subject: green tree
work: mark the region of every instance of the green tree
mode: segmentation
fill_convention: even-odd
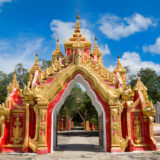
[[[5,102],[5,101],[7,94],[7,87],[11,81],[11,76],[12,78],[11,74],[9,75],[6,74],[1,71],[0,72],[0,104]]]
[[[42,70],[44,70],[48,67],[51,66],[52,62],[51,60],[47,60],[39,59],[39,64]]]
[[[17,80],[20,86],[20,88],[22,88],[23,89],[26,84],[27,86],[28,78],[29,80],[29,75],[28,70],[24,68],[22,64],[17,64],[16,67]]]
[[[87,94],[87,92],[82,91],[81,87],[77,84],[76,84],[71,91],[70,95],[67,97],[64,103],[64,104],[60,110],[59,115],[60,118],[73,117],[75,116],[75,113],[79,115],[83,121],[88,120],[93,123],[97,124],[98,122],[98,116],[97,112],[95,108],[92,104],[91,100]]]
[[[141,79],[141,80],[147,88],[148,89],[147,91],[149,99],[153,101],[153,103],[157,103],[155,102],[160,101],[160,77],[153,69],[149,68],[141,68],[139,72],[138,73]],[[136,75],[132,75],[130,76],[129,77],[129,83],[133,89],[133,87],[134,87],[137,81],[137,77]]]

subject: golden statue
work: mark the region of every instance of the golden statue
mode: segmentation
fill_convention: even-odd
[[[142,143],[142,139],[143,139],[141,134],[141,130],[140,123],[138,116],[136,116],[134,122],[134,131],[135,143],[137,144],[141,144]]]
[[[22,138],[23,140],[22,135],[22,130],[21,123],[19,117],[17,117],[15,123],[14,122],[13,133],[13,137],[11,139],[13,142],[17,144],[17,143],[21,142]]]

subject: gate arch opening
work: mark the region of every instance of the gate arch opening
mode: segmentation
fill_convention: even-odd
[[[57,120],[57,116],[59,112],[60,109],[64,103],[66,98],[70,93],[75,84],[78,83],[82,84],[86,90],[88,95],[89,96],[91,100],[93,105],[97,111],[98,115],[98,117],[103,116],[103,150],[106,151],[106,147],[107,143],[106,138],[106,127],[105,123],[106,121],[106,117],[104,109],[101,103],[98,99],[95,93],[91,87],[88,81],[84,79],[84,78],[81,74],[77,74],[69,83],[66,89],[62,95],[61,99],[55,106],[52,112],[52,116],[51,131],[51,152],[53,152],[56,147],[56,136]]]

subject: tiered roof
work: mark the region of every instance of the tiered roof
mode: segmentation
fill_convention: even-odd
[[[64,56],[61,51],[59,47],[59,39],[57,39],[57,43],[55,51],[52,53],[52,56],[57,57],[64,57]]]
[[[117,72],[122,73],[126,73],[126,70],[122,65],[120,61],[120,56],[118,54],[118,61],[116,67],[113,72],[116,73]]]
[[[30,73],[35,73],[37,71],[41,71],[41,68],[39,67],[38,60],[38,54],[36,54],[36,57],[35,62],[31,69],[30,68]]]
[[[95,36],[95,42],[93,51],[91,52],[91,56],[95,55],[100,56],[102,55],[102,52],[99,50],[97,42],[97,38]]]
[[[144,85],[140,78],[140,76],[138,76],[138,79],[136,84],[134,88],[135,91],[139,91],[137,90],[143,91],[147,91],[147,89]]]
[[[7,88],[9,94],[14,88],[15,88],[19,89],[19,84],[16,77],[16,70],[15,68],[14,73],[13,80],[12,81]]]
[[[67,47],[72,47],[72,46],[77,40],[78,39],[82,42],[85,47],[91,48],[92,43],[88,40],[85,40],[87,39],[83,36],[82,35],[80,30],[80,26],[79,19],[80,18],[79,14],[77,14],[76,19],[77,19],[74,32],[73,35],[68,39],[70,40],[66,40],[64,44],[66,50]]]

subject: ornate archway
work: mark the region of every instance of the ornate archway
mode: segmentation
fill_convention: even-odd
[[[103,114],[103,128],[104,132],[103,136],[104,150],[108,152],[118,152],[140,150],[155,150],[157,149],[153,135],[153,117],[155,112],[152,103],[148,99],[147,92],[147,88],[144,86],[139,77],[136,85],[133,91],[126,83],[126,69],[120,64],[120,59],[118,56],[118,62],[113,72],[109,71],[104,65],[103,67],[102,53],[99,49],[97,43],[97,39],[95,39],[94,49],[90,53],[91,46],[91,42],[83,37],[80,31],[79,17],[77,14],[77,20],[74,32],[72,37],[64,42],[65,48],[66,56],[63,55],[59,47],[59,41],[57,41],[56,49],[52,55],[52,65],[48,67],[45,71],[42,71],[38,64],[38,55],[36,55],[35,63],[29,73],[29,80],[28,84],[23,91],[19,88],[19,85],[16,79],[16,73],[15,71],[13,80],[8,87],[8,95],[5,104],[0,105],[0,131],[1,135],[0,139],[1,149],[2,152],[9,151],[18,151],[44,153],[48,153],[53,151],[53,147],[55,143],[55,133],[56,114],[63,103],[66,96],[69,92],[75,82],[80,82],[86,87],[88,94],[92,100],[92,102],[96,108],[99,115]]]
[[[103,141],[104,147],[103,145],[103,150],[106,151],[106,128],[105,124],[106,118],[105,112],[103,107],[99,100],[98,100],[96,95],[95,93],[88,82],[83,77],[81,74],[76,74],[73,78],[68,84],[66,89],[65,89],[63,93],[60,101],[55,105],[53,109],[52,116],[51,124],[48,125],[51,125],[51,151],[53,151],[56,146],[56,119],[57,121],[56,116],[64,102],[66,98],[70,93],[71,89],[73,88],[74,84],[79,83],[81,83],[86,89],[88,96],[91,98],[92,102],[92,103],[95,107],[97,111],[98,115],[98,117],[103,116]],[[51,104],[52,106],[52,103]]]

